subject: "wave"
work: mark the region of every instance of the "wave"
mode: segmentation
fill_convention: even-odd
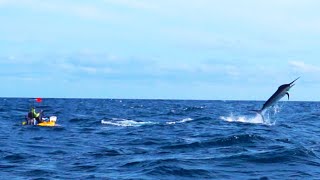
[[[217,158],[216,160],[221,159],[228,160],[232,160],[236,159],[240,161],[251,162],[256,164],[260,163],[264,164],[271,163],[295,163],[306,162],[311,163],[314,165],[318,166],[320,164],[317,162],[315,162],[311,159],[318,158],[314,152],[304,147],[294,147],[280,146],[273,149],[264,150],[264,151],[249,152],[239,153],[240,154],[225,155]]]
[[[196,168],[192,168],[180,167],[176,165],[175,166],[171,165],[161,165],[149,171],[147,174],[151,175],[160,176],[164,176],[164,175],[168,177],[169,180],[171,176],[176,178],[172,178],[175,179],[178,177],[183,178],[206,178],[211,177],[211,172],[204,169]]]
[[[67,151],[59,150],[53,150],[55,151],[48,152],[48,154],[53,155],[64,155],[68,153]]]
[[[89,152],[88,154],[95,157],[96,158],[101,158],[107,156],[105,157],[113,156],[117,156],[125,154],[119,150],[113,149],[108,149],[110,148],[102,150],[95,152]]]
[[[127,127],[137,127],[147,125],[152,125],[163,124],[159,122],[143,121],[138,121],[126,119],[117,118],[113,118],[110,120],[101,120],[101,124],[108,125],[116,126]],[[188,122],[193,120],[195,119],[189,118],[184,118],[184,119],[176,121],[165,122],[165,124],[170,125],[178,124]]]
[[[186,113],[190,113],[203,110],[207,107],[205,106],[192,106],[188,107],[183,107],[172,109],[164,115],[185,115]]]
[[[24,154],[10,154],[12,155],[8,155],[4,157],[4,159],[10,162],[14,163],[18,163],[25,162],[28,156]]]
[[[124,119],[113,118],[110,120],[101,120],[101,124],[108,125],[118,126],[125,127],[136,127],[146,125],[151,125],[156,124],[158,123],[148,121],[144,122],[145,121],[139,121]]]
[[[253,144],[267,140],[263,137],[258,135],[252,134],[240,134],[238,135],[234,135],[223,137],[216,137],[215,139],[203,141],[197,141],[189,143],[185,142],[171,143],[173,144],[166,145],[161,147],[161,149],[177,150],[180,149],[180,150],[193,149],[210,148],[215,146],[222,147],[238,145]]]
[[[193,111],[202,110],[206,108],[206,106],[190,106],[192,107],[187,107],[183,109],[185,111],[190,112],[188,111]]]
[[[193,163],[184,159],[174,158],[170,158],[166,159],[160,158],[162,159],[145,159],[138,161],[132,161],[127,163],[122,166],[124,168],[136,169],[139,172],[150,176],[163,177],[167,177],[164,179],[177,179],[177,177],[182,178],[196,178],[201,179],[210,177],[211,172],[207,170],[202,167],[201,168],[197,167],[193,167],[189,164]]]
[[[190,118],[187,118],[177,121],[166,122],[166,124],[173,125],[171,124],[183,123],[188,122],[193,120],[195,119]]]

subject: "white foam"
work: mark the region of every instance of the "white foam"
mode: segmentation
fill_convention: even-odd
[[[274,107],[273,105],[273,114],[276,114],[280,112],[282,107],[283,106],[279,106],[277,103]]]
[[[112,120],[101,120],[101,124],[108,125],[116,126],[127,127],[135,127],[139,126],[148,125],[160,124],[159,122],[143,121],[138,121],[126,119],[114,118],[110,119]],[[186,118],[181,120],[175,121],[167,122],[165,123],[171,125],[176,124],[188,122],[193,120],[195,119],[190,118]]]
[[[148,121],[146,122],[140,122],[132,120],[122,119],[113,118],[112,120],[101,120],[101,124],[117,126],[126,127],[135,127],[145,125],[156,124],[153,122]]]
[[[236,116],[231,115],[227,117],[224,116],[220,116],[220,119],[228,122],[234,122],[247,123],[258,124],[273,125],[276,123],[274,122],[272,123],[267,119],[264,120],[260,115],[256,115],[255,117]]]
[[[171,124],[181,123],[185,123],[186,122],[194,120],[191,118],[186,118],[184,119],[183,119],[179,121],[166,122],[166,124],[173,125]]]

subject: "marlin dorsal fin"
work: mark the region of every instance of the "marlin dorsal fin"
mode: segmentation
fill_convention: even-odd
[[[287,91],[286,95],[288,96],[288,101],[290,96],[288,92]]]

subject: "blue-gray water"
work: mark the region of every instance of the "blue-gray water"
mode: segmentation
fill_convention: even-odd
[[[21,123],[32,102],[28,99],[0,98],[0,175],[1,179],[128,179],[281,179],[316,179],[320,177],[320,109],[320,103],[314,102],[281,102],[267,114],[266,122],[262,122],[261,118],[247,110],[260,108],[264,102],[246,101],[179,101],[157,100],[65,99],[44,99],[42,103],[36,103],[37,108],[43,109],[47,116],[54,115],[58,116],[58,127],[48,127],[22,126]]]

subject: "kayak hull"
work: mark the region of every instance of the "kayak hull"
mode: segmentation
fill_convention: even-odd
[[[52,122],[48,121],[50,122],[42,122],[37,124],[37,126],[51,126],[49,127],[55,126],[56,122]]]
[[[43,118],[44,121],[39,123],[36,123],[36,120],[34,119],[31,120],[31,123],[29,120],[29,125],[26,121],[22,122],[22,125],[28,125],[40,126],[44,126],[49,127],[56,126],[56,122],[57,118],[56,116],[52,116],[48,119],[49,118]]]

